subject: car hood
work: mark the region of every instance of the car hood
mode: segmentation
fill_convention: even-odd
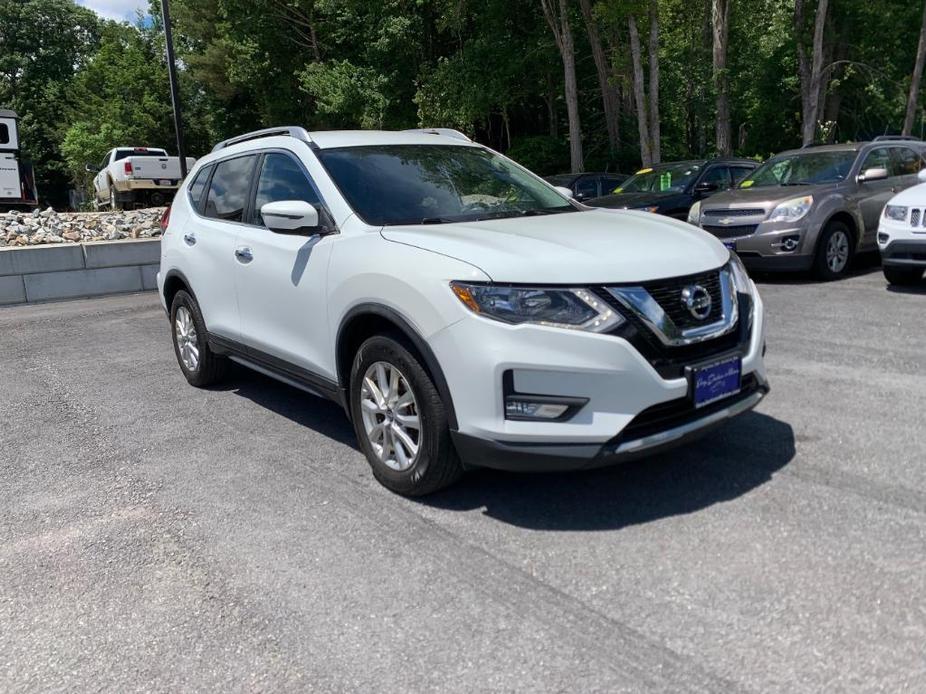
[[[831,190],[835,184],[825,185],[778,186],[738,189],[722,192],[705,199],[701,204],[701,210],[718,209],[762,208],[768,210],[786,200]]]
[[[914,186],[903,191],[894,196],[889,202],[893,204],[912,206],[926,206],[926,183],[922,183]]]
[[[677,197],[681,194],[676,192],[665,193],[643,192],[635,192],[633,193],[623,193],[604,196],[587,201],[585,204],[595,207],[610,208],[639,208],[657,205],[671,198]]]
[[[384,227],[381,233],[387,240],[414,246],[461,260],[481,269],[494,281],[515,283],[574,284],[639,282],[694,274],[719,267],[728,261],[729,253],[714,237],[690,225],[664,217],[642,212],[597,209],[580,212],[544,216],[422,226]]]

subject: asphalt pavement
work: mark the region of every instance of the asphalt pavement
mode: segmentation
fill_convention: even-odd
[[[840,283],[816,284],[796,279],[761,281],[769,315],[768,366],[773,392],[758,409],[682,450],[612,468],[580,474],[531,476],[481,471],[441,494],[417,502],[396,497],[376,484],[338,407],[239,368],[223,387],[202,391],[187,386],[175,362],[165,316],[153,294],[0,309],[0,691],[263,691],[926,692],[926,288],[890,292],[878,270],[870,268]]]

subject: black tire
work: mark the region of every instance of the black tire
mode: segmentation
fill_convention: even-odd
[[[892,285],[903,286],[909,286],[917,283],[923,278],[923,268],[914,268],[890,266],[883,266],[883,273],[888,283]]]
[[[366,456],[375,477],[381,484],[392,491],[405,496],[424,496],[451,485],[462,476],[463,470],[450,435],[446,408],[430,376],[413,353],[393,336],[380,335],[370,338],[361,345],[354,358],[351,371],[349,390],[349,404],[354,427],[361,449]],[[380,361],[398,370],[407,383],[416,403],[419,425],[418,452],[408,469],[400,471],[392,468],[379,458],[365,428],[361,404],[364,377],[369,369]]]
[[[182,372],[189,383],[196,387],[205,387],[218,382],[226,375],[228,363],[226,359],[212,352],[208,344],[206,327],[199,307],[195,299],[183,289],[176,293],[171,304],[170,317],[171,333],[176,357]],[[198,350],[198,364],[193,368],[187,365],[181,355],[181,351],[178,322],[178,315],[182,309],[186,309],[195,329],[195,344]]]
[[[814,262],[814,274],[819,280],[830,281],[845,277],[851,267],[855,254],[855,248],[854,235],[847,225],[840,221],[830,221],[822,231],[818,240]],[[827,251],[833,238],[839,234],[843,235],[847,241],[847,255],[843,266],[835,270],[829,265]]]

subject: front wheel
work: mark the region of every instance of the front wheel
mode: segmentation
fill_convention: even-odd
[[[890,285],[906,286],[917,283],[923,276],[923,268],[915,268],[884,266],[883,271],[885,278]]]
[[[843,222],[835,221],[829,223],[822,232],[817,245],[817,251],[814,264],[815,275],[820,279],[828,281],[844,277],[850,267],[854,254],[852,235],[848,227]]]
[[[455,482],[462,474],[462,467],[451,439],[446,409],[432,380],[417,358],[397,340],[387,336],[375,336],[365,341],[355,355],[351,372],[349,399],[352,419],[359,442],[377,480],[391,491],[408,496],[420,496],[434,492]]]

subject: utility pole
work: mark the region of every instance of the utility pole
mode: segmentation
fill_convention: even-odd
[[[161,0],[162,16],[164,25],[166,44],[166,53],[173,111],[174,122],[178,154],[180,161],[181,176],[185,179],[188,173],[183,138],[183,134],[178,86],[172,36],[172,31],[169,10],[169,0]]]

